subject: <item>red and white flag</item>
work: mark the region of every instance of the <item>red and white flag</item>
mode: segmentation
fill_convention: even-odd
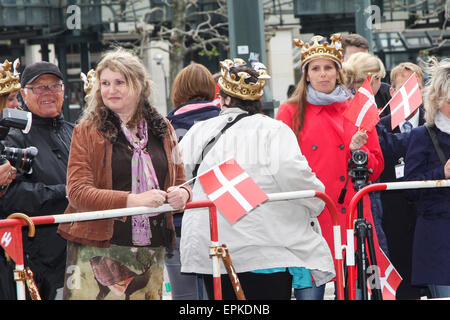
[[[394,95],[388,104],[390,105],[391,123],[392,131],[396,127],[417,109],[422,103],[422,97],[418,83],[415,73],[413,73],[398,91]]]
[[[16,227],[7,227],[0,229],[0,244],[8,255],[12,258],[16,264],[23,265],[23,260],[22,237],[22,232],[20,228]]]
[[[382,291],[383,300],[396,300],[396,291],[402,280],[402,278],[396,270],[393,265],[382,250],[380,249],[382,255],[381,255],[384,260],[382,264],[387,266],[386,270],[384,270],[384,277],[380,278],[381,289]]]
[[[255,207],[269,198],[264,192],[233,158],[214,167],[198,177],[201,184],[208,197],[216,206],[225,217],[232,223],[234,223]]]
[[[370,81],[370,76],[368,76],[351,101],[349,107],[345,111],[343,115],[347,119],[351,122],[355,124],[356,127],[363,129],[367,131],[371,131],[379,121],[378,111],[374,96],[371,88]]]

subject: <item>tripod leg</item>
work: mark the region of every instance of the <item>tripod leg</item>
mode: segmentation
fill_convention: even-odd
[[[377,267],[377,262],[374,245],[373,238],[373,229],[372,225],[368,222],[367,223],[367,244],[369,255],[370,262],[374,269],[374,285],[371,287],[372,291],[373,300],[383,300],[382,295],[382,294],[379,275]]]
[[[367,269],[366,262],[367,259],[366,254],[366,249],[365,242],[367,235],[367,231],[364,219],[357,219],[355,222],[355,229],[357,240],[357,245],[356,258],[358,269],[358,285],[361,289],[362,295],[362,300],[367,300],[368,296],[366,280],[367,276],[366,269]]]

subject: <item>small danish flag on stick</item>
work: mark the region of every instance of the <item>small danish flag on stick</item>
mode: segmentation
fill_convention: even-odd
[[[413,73],[398,91],[397,91],[389,102],[391,111],[391,126],[393,130],[403,121],[411,115],[422,103],[422,97],[417,78],[415,73]]]
[[[351,122],[355,124],[355,126],[359,128],[367,131],[371,131],[379,121],[378,109],[376,105],[374,96],[371,88],[370,81],[370,75],[366,79],[353,98],[350,103],[350,105],[344,112],[343,116]]]
[[[263,191],[237,162],[233,157],[217,165],[201,175],[198,178],[209,199],[213,202],[222,214],[233,224],[247,213],[260,204],[269,198]]]

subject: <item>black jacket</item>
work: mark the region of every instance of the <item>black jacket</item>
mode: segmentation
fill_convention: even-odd
[[[0,210],[1,218],[5,218],[9,215],[16,212],[24,213],[29,216],[36,216],[62,214],[68,205],[65,189],[67,166],[72,134],[74,125],[64,120],[62,115],[55,118],[42,118],[33,114],[31,131],[26,135],[20,130],[11,128],[4,142],[6,146],[21,148],[33,146],[38,149],[38,154],[35,158],[32,167],[32,172],[28,174],[18,171],[16,179],[12,182],[5,194],[0,199]],[[53,299],[57,288],[63,286],[66,255],[66,241],[57,234],[57,224],[36,226],[36,233],[34,238],[27,238],[27,228],[23,228],[23,238],[25,265],[30,267],[34,274],[42,299]]]
[[[179,142],[182,138],[186,133],[196,122],[205,120],[214,117],[220,114],[221,108],[213,103],[205,101],[191,101],[193,102],[188,102],[179,106],[168,114],[166,117],[171,123],[176,132]],[[183,109],[187,109],[189,111],[183,111]]]

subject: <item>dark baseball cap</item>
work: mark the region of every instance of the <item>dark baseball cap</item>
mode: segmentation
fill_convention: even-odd
[[[26,67],[22,73],[21,80],[21,87],[24,88],[27,84],[31,83],[35,80],[40,76],[44,74],[50,74],[54,75],[63,80],[63,76],[57,65],[44,61],[40,61],[42,62],[37,62]]]

